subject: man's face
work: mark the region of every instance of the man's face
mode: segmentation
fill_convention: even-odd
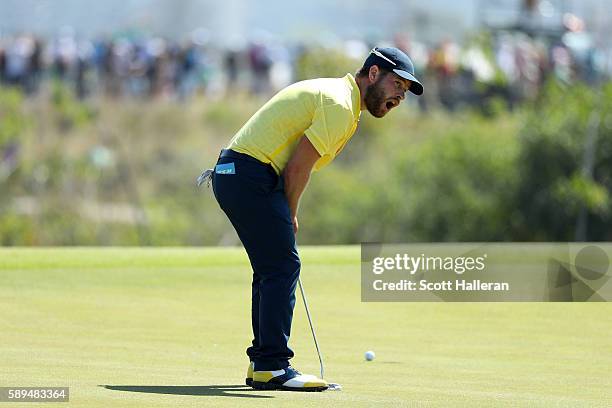
[[[410,86],[410,81],[403,78],[392,72],[384,72],[377,69],[377,67],[371,67],[369,78],[371,83],[366,88],[364,100],[368,111],[375,117],[380,118],[384,117],[390,110],[399,105],[404,98],[406,92]]]

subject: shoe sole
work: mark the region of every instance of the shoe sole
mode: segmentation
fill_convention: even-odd
[[[279,384],[272,383],[266,382],[257,382],[251,380],[251,387],[257,390],[275,390],[305,392],[321,392],[326,390],[330,387],[326,386],[314,387],[301,388],[293,387],[289,387]]]

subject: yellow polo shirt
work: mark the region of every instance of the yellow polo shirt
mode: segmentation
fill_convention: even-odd
[[[360,115],[360,91],[351,73],[341,78],[324,78],[308,80],[295,83],[283,89],[262,106],[233,137],[227,148],[249,155],[265,163],[270,163],[279,175],[282,171],[296,148],[301,135],[306,136],[321,156],[314,165],[313,170],[317,171],[329,164],[340,152],[356,130]]]

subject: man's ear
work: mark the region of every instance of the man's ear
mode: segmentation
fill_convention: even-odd
[[[370,67],[369,72],[369,80],[372,82],[376,82],[377,79],[380,73],[378,66],[374,65]]]

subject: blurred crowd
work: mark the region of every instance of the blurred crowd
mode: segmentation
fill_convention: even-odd
[[[99,96],[143,98],[168,97],[183,101],[197,94],[217,97],[236,92],[270,94],[296,80],[296,68],[305,53],[314,52],[312,46],[285,44],[269,35],[221,47],[211,41],[202,30],[197,30],[186,40],[181,42],[155,37],[125,35],[110,39],[79,39],[71,28],[64,28],[55,38],[45,39],[29,34],[0,38],[0,81],[3,85],[20,87],[28,95],[36,94],[53,80],[65,82],[72,87],[79,98]],[[425,97],[418,100],[422,110],[437,105],[452,110],[462,105],[476,105],[488,98],[500,98],[511,108],[521,100],[533,98],[546,80],[552,77],[567,83],[578,81],[594,84],[610,77],[610,52],[596,44],[581,19],[569,14],[558,33],[535,36],[516,30],[497,31],[474,36],[462,43],[450,40],[430,45],[399,35],[387,43],[406,50],[414,61],[416,70],[424,79],[427,91]],[[328,46],[326,53],[336,52],[354,59],[358,65],[374,44],[352,40]]]
[[[557,31],[547,31],[534,36],[518,30],[497,31],[492,34],[476,36],[462,46],[452,41],[445,41],[432,50],[425,49],[420,52],[412,52],[417,58],[420,68],[429,80],[430,92],[436,95],[440,104],[451,110],[462,104],[481,104],[483,99],[496,98],[506,102],[510,109],[518,102],[535,97],[545,82],[553,78],[567,84],[582,82],[592,86],[610,79],[612,72],[611,49],[597,45],[592,34],[585,30],[584,21],[573,15],[567,14],[564,19],[564,25]]]

